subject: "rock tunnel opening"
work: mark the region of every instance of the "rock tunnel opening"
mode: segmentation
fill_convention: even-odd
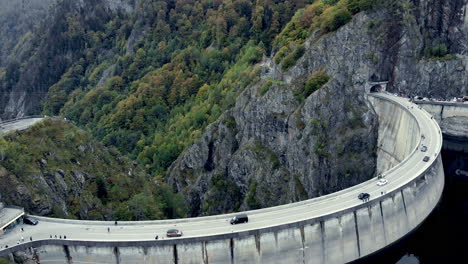
[[[373,93],[377,93],[382,91],[383,90],[381,85],[375,85],[371,87],[370,92]]]

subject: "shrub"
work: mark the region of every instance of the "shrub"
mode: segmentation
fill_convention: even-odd
[[[295,98],[302,102],[305,98],[306,98],[319,89],[329,81],[330,77],[323,69],[316,71],[310,75],[304,84],[304,86],[302,89],[298,89],[294,94]]]
[[[257,209],[261,208],[261,205],[256,198],[256,195],[257,183],[254,179],[250,184],[249,186],[249,190],[246,196],[246,202],[250,209]]]
[[[260,91],[259,91],[261,96],[262,96],[271,88],[273,84],[271,80],[270,82],[269,80],[265,82],[260,89]]]
[[[277,64],[280,64],[281,62],[288,53],[290,53],[291,50],[290,50],[289,46],[283,46],[277,53],[274,58],[274,62]]]
[[[297,46],[294,51],[286,56],[283,60],[281,64],[283,70],[286,70],[293,66],[297,61],[298,59],[302,57],[305,52],[305,48],[302,44],[298,46]]]
[[[373,8],[375,3],[374,0],[349,0],[347,6],[348,10],[353,14],[355,14],[361,11],[369,10],[369,9]]]
[[[443,57],[447,55],[448,54],[448,50],[445,44],[439,44],[433,47],[426,47],[424,51],[424,55],[427,57]]]
[[[342,26],[349,22],[352,18],[352,14],[346,9],[337,9],[336,11],[331,13],[331,19],[325,20],[327,21],[326,23],[322,25],[322,29],[326,32],[331,32],[335,31]]]

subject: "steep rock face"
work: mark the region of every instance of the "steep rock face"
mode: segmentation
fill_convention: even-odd
[[[11,133],[0,139],[0,199],[7,204],[21,206],[29,213],[59,217],[85,219],[102,219],[115,218],[116,207],[124,202],[137,193],[153,186],[148,175],[139,168],[136,163],[132,162],[113,149],[109,149],[92,139],[90,135],[66,122],[57,120],[46,120],[25,131]]]
[[[88,195],[84,195],[85,187],[89,187],[87,182],[91,177],[82,171],[76,170],[66,174],[63,170],[49,171],[45,170],[43,173],[31,176],[35,183],[34,191],[26,182],[15,175],[7,171],[4,167],[0,167],[0,177],[2,180],[2,187],[0,187],[0,192],[6,201],[24,206],[27,211],[35,214],[44,215],[48,215],[59,211],[64,212],[65,215],[69,215],[69,201],[70,197],[79,198],[84,210],[80,213],[81,217],[86,218],[89,208],[98,207],[100,203],[94,200]]]
[[[191,215],[210,214],[276,205],[318,196],[350,186],[372,177],[375,169],[375,158],[377,117],[363,96],[367,81],[389,81],[388,90],[413,95],[442,97],[459,96],[465,93],[468,86],[466,43],[467,37],[467,0],[428,0],[424,1],[390,1],[370,13],[356,15],[352,21],[334,33],[320,36],[320,32],[315,32],[305,43],[305,53],[295,66],[285,71],[270,58],[263,61],[262,81],[246,89],[237,100],[235,107],[227,112],[215,123],[208,127],[199,142],[188,148],[171,167],[168,176],[168,182],[184,193],[191,206]],[[303,104],[295,97],[310,74],[323,70],[332,78],[326,85],[307,98]]]
[[[6,66],[8,61],[8,57],[22,49],[21,47],[26,44],[34,27],[42,22],[43,18],[46,14],[49,6],[54,0],[0,0],[0,28],[1,38],[0,53],[0,67]]]
[[[200,141],[186,150],[172,166],[169,175],[169,182],[185,194],[191,205],[191,215],[222,213],[235,210],[278,205],[322,195],[351,186],[372,177],[375,170],[375,154],[377,130],[377,120],[375,114],[363,96],[363,87],[369,76],[372,63],[365,55],[365,48],[351,52],[343,52],[343,47],[359,46],[366,37],[366,32],[361,30],[368,18],[362,15],[336,33],[319,39],[311,38],[306,45],[306,53],[290,71],[283,71],[269,59],[263,62],[263,81],[245,90],[237,100],[235,107],[228,111],[215,123],[208,127]],[[324,70],[332,78],[329,82],[302,102],[297,94],[310,74]]]
[[[382,63],[381,67],[390,69],[388,76],[381,76],[390,81],[390,90],[412,95],[419,95],[433,97],[449,98],[455,96],[459,97],[468,93],[468,4],[467,0],[425,0],[425,1],[412,1],[411,9],[403,13],[400,24],[391,26],[394,32],[388,42],[384,47],[389,47],[388,51],[380,55]],[[448,55],[434,56],[439,48],[446,49]],[[372,34],[377,37],[382,32],[378,29]]]
[[[41,102],[45,97],[49,88],[56,83],[70,66],[78,61],[86,62],[89,57],[97,56],[98,51],[86,49],[91,46],[97,46],[90,36],[104,30],[105,25],[116,16],[122,16],[134,10],[135,0],[82,0],[78,1],[62,0],[57,1],[49,0],[40,1],[30,0],[23,6],[30,6],[30,10],[24,15],[20,15],[18,21],[11,21],[2,25],[8,34],[12,29],[16,34],[11,34],[9,45],[2,44],[0,58],[3,62],[4,69],[0,69],[0,84],[2,78],[6,78],[4,85],[0,85],[0,119],[6,119],[40,113],[42,109]],[[104,51],[99,50],[99,56],[110,56],[115,51],[109,50]],[[13,7],[22,5],[16,0],[6,6]],[[15,12],[6,10],[7,16],[14,16]],[[47,5],[53,3],[49,9]],[[0,37],[1,40],[9,37]],[[15,39],[20,41],[14,43]],[[104,42],[100,40],[96,42]]]

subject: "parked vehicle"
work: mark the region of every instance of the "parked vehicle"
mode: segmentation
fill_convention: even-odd
[[[423,159],[424,162],[428,162],[430,158],[428,157],[430,156],[425,156]]]
[[[171,229],[167,230],[167,237],[181,237],[183,235],[182,231],[181,231],[177,229]]]
[[[230,220],[230,224],[232,225],[235,224],[244,223],[248,223],[248,216],[245,214],[240,214],[235,216]]]
[[[25,218],[24,216],[23,223],[25,224],[32,225],[36,225],[38,224],[38,220],[31,218],[26,216]]]
[[[421,149],[422,152],[426,152],[427,150],[427,146],[422,146]]]

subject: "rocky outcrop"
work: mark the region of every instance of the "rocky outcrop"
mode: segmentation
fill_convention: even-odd
[[[207,128],[200,141],[187,149],[170,168],[167,180],[178,190],[184,193],[191,206],[191,215],[211,214],[276,205],[318,196],[350,186],[372,177],[375,169],[376,126],[378,122],[372,109],[363,97],[367,81],[389,81],[388,90],[401,93],[443,97],[458,96],[466,92],[468,86],[466,46],[466,1],[427,0],[423,1],[391,1],[369,13],[361,13],[355,16],[352,21],[334,33],[322,36],[316,31],[305,43],[305,53],[290,70],[284,71],[269,58],[262,62],[262,81],[246,89],[239,97],[234,108],[228,111],[216,122]],[[297,95],[310,75],[318,71],[324,71],[332,78],[327,84],[305,99],[304,103],[297,99]]]
[[[98,205],[90,196],[82,195],[89,183],[91,177],[87,174],[78,170],[67,173],[60,169],[53,171],[45,171],[40,174],[29,176],[34,182],[35,189],[32,189],[29,182],[7,171],[4,167],[0,167],[0,177],[2,180],[2,184],[0,187],[0,192],[8,203],[25,206],[26,211],[41,215],[49,215],[53,213],[63,212],[65,216],[70,214],[69,207],[70,198],[79,199],[85,211],[81,212],[81,217],[86,217],[88,208]]]
[[[41,23],[48,10],[49,5],[55,0],[25,0],[21,1],[17,0],[0,0],[0,27],[1,38],[0,53],[0,67],[3,67],[7,65],[9,56],[14,58],[22,55],[17,53],[25,48],[25,45],[29,47],[28,39],[30,39],[33,28]]]
[[[317,39],[311,38],[306,44],[306,52],[293,68],[285,72],[270,59],[263,62],[264,71],[262,81],[245,90],[238,98],[234,107],[223,115],[218,121],[207,128],[200,141],[183,153],[170,169],[169,180],[177,189],[185,194],[191,205],[191,215],[210,214],[277,205],[319,196],[351,186],[372,177],[375,170],[375,153],[378,122],[374,112],[364,97],[364,85],[372,73],[372,61],[367,58],[366,53],[371,45],[348,51],[342,48],[360,46],[368,37],[366,32],[360,30],[368,21],[368,16],[360,15],[353,22],[336,33]],[[325,71],[332,78],[329,82],[302,102],[298,95],[310,75],[318,71]]]
[[[114,55],[115,51],[103,49],[90,51],[88,47],[92,46],[88,35],[101,29],[116,16],[122,17],[135,9],[136,0],[100,0],[96,1],[84,0],[77,1],[63,0],[38,0],[12,1],[0,0],[0,6],[7,6],[5,13],[6,21],[0,20],[0,33],[5,33],[0,36],[0,119],[8,119],[33,114],[39,114],[42,110],[42,101],[46,96],[49,88],[59,81],[68,68],[80,61],[86,61],[86,56],[90,56],[94,52],[104,57]]]
[[[8,205],[23,206],[28,213],[66,218],[91,219],[106,219],[115,218],[114,214],[117,207],[144,189],[149,197],[154,189],[149,176],[133,162],[129,160],[114,149],[109,149],[92,139],[90,135],[64,121],[47,119],[24,131],[11,133],[0,139],[0,199]]]
[[[423,1],[410,1],[410,5],[405,9],[400,8],[403,12],[399,25],[395,26],[395,35],[387,45],[389,49],[381,53],[383,63],[383,67],[391,69],[388,78],[391,84],[391,90],[407,94],[442,98],[459,97],[468,93],[468,45],[468,0],[425,0]],[[377,38],[380,33],[385,31],[384,22],[382,30],[378,29],[372,34]]]

